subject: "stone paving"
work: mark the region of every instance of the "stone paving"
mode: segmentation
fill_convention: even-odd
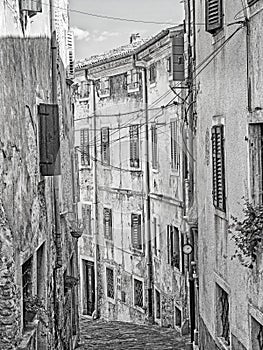
[[[86,318],[81,318],[80,323],[81,332],[80,339],[80,345],[76,350],[84,350],[88,349],[97,350],[125,350],[129,349],[138,350],[144,349],[145,350],[178,350],[187,349],[186,345],[189,340],[189,338],[182,337],[173,329],[162,328],[157,326],[142,325],[113,321],[115,322],[110,322],[99,320],[92,321]]]

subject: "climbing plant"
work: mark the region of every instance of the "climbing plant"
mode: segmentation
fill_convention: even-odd
[[[255,205],[250,203],[246,198],[243,209],[244,215],[244,219],[239,221],[237,217],[231,216],[232,222],[229,226],[229,230],[236,245],[235,253],[231,258],[238,258],[242,265],[247,266],[245,267],[253,268],[253,263],[256,261],[257,255],[262,249],[263,235],[263,205]]]

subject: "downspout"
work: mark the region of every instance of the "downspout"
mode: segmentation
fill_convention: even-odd
[[[93,206],[94,218],[93,223],[94,243],[95,247],[94,252],[94,262],[95,284],[95,309],[92,315],[92,319],[97,319],[99,315],[98,310],[98,195],[97,172],[97,140],[96,129],[97,131],[96,122],[96,94],[95,81],[90,79],[92,86],[92,103],[93,125],[93,146],[94,144],[93,163]]]
[[[144,177],[145,199],[145,211],[146,215],[145,220],[146,244],[147,246],[146,250],[147,256],[146,254],[147,260],[147,271],[148,279],[147,283],[148,297],[148,311],[149,321],[154,322],[153,313],[153,290],[152,292],[153,284],[153,272],[152,259],[151,236],[151,224],[150,191],[150,182],[149,159],[149,131],[148,102],[147,79],[147,68],[142,66],[143,75],[142,79],[143,87],[143,97],[145,112],[145,158]]]

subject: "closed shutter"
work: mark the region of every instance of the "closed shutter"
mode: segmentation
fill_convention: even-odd
[[[171,122],[170,123],[171,141],[171,165],[172,169],[177,170],[178,168],[179,163],[178,160],[177,141],[177,122],[175,121]]]
[[[130,166],[132,167],[139,168],[139,125],[134,125],[130,126]]]
[[[109,143],[109,129],[108,127],[105,127],[101,128],[101,153],[102,163],[108,165],[110,164],[110,160]]]
[[[131,230],[132,246],[137,249],[142,249],[141,229],[141,215],[137,214],[131,214]]]
[[[167,263],[170,264],[171,262],[171,251],[170,236],[170,225],[167,225]]]
[[[128,86],[132,84],[132,73],[130,70],[127,74],[127,84]]]
[[[60,147],[59,124],[59,120],[58,105],[50,104],[41,104],[38,106],[39,122],[39,141],[40,167],[40,171],[41,175],[46,176],[61,175],[60,152]]]
[[[80,139],[81,157],[81,165],[90,165],[90,159],[89,140],[89,129],[82,129],[80,132]]]
[[[92,235],[91,224],[91,205],[87,204],[82,204],[82,219],[84,228],[84,232],[88,235]]]
[[[112,213],[111,209],[105,208],[103,213],[104,217],[104,237],[107,239],[112,240]]]
[[[248,5],[250,6],[257,2],[259,0],[247,0]]]
[[[223,129],[223,125],[219,125],[212,128],[212,148],[213,182],[213,202],[215,207],[221,210],[225,211],[225,182],[224,159],[224,146]]]
[[[183,35],[179,36],[174,36],[172,39],[172,62],[173,80],[176,81],[183,81],[184,79],[184,74],[185,70],[184,65],[184,39]]]
[[[21,8],[22,12],[24,10],[31,12],[42,12],[42,0],[21,0]],[[34,14],[30,14],[31,17]]]
[[[250,165],[250,176],[251,190],[251,194],[254,204],[263,204],[263,126],[262,122],[257,124],[249,124],[249,143]]]
[[[222,18],[223,20],[222,5],[222,0],[206,0],[206,31],[212,33],[221,28],[223,23]]]
[[[76,192],[75,190],[76,196],[75,203],[79,202],[80,200],[80,190],[79,173],[79,160],[78,156],[79,152],[77,147],[76,146],[74,151],[75,159],[75,163],[76,179]]]
[[[151,126],[152,142],[152,165],[153,169],[157,169],[158,168],[157,155],[157,128],[155,124]]]

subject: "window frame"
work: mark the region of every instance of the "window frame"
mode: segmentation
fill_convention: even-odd
[[[137,276],[133,276],[133,303],[134,307],[139,309],[140,310],[144,310],[145,297],[144,292],[144,280],[141,278]],[[135,281],[141,283],[142,299],[142,304],[138,305],[140,304],[136,303],[136,299],[139,299],[135,297]]]
[[[112,209],[107,207],[104,207],[103,210],[103,227],[104,237],[106,240],[113,241],[113,237],[112,222]],[[109,220],[106,220],[106,216],[105,213],[108,212],[109,214]],[[107,228],[106,223],[109,222],[109,228],[108,226],[109,232],[109,234],[107,234]]]
[[[132,249],[140,251],[143,251],[143,246],[142,229],[142,217],[141,213],[131,213],[131,243]],[[139,244],[135,244],[134,235],[134,218],[137,217],[138,222],[138,226],[137,230],[139,233],[137,232],[137,241],[139,236],[140,240]]]
[[[154,170],[158,170],[158,146],[157,127],[156,123],[152,123],[151,126],[151,137],[152,155],[152,169]]]
[[[230,296],[229,291],[226,291],[221,285],[216,282],[215,284],[216,286],[215,294],[216,300],[215,298],[216,306],[215,304],[216,314],[216,336],[220,343],[223,343],[223,345],[229,347],[230,345],[231,330],[230,323]],[[227,325],[223,324],[224,321],[222,319],[224,315],[223,314],[221,309],[225,306],[219,305],[221,304],[221,300],[220,299],[224,297],[226,297],[227,303]],[[225,331],[225,326],[227,329],[227,334],[224,335]]]
[[[151,63],[149,67],[149,77],[150,85],[153,84],[155,84],[157,80],[157,70],[156,63]]]
[[[102,127],[101,128],[101,163],[104,165],[109,166],[110,164],[110,131],[109,133],[110,128],[106,126]],[[106,131],[107,136],[106,137],[106,141],[104,131]]]
[[[171,170],[178,173],[179,171],[180,160],[178,142],[179,137],[178,128],[178,120],[176,119],[174,120],[170,120],[170,148]]]
[[[105,267],[106,285],[106,296],[108,299],[115,300],[115,277],[114,268],[109,266],[107,266]],[[112,278],[111,283],[112,281],[112,286],[113,287],[109,288],[109,273],[108,275],[109,270],[112,274],[110,277]]]
[[[134,124],[129,126],[129,130],[130,144],[129,148],[130,154],[130,168],[138,170],[139,168],[140,170],[140,133],[139,128],[140,130],[140,124]]]
[[[80,163],[81,167],[89,167],[91,166],[90,147],[90,135],[89,128],[81,128],[80,131],[80,155],[81,161]]]

